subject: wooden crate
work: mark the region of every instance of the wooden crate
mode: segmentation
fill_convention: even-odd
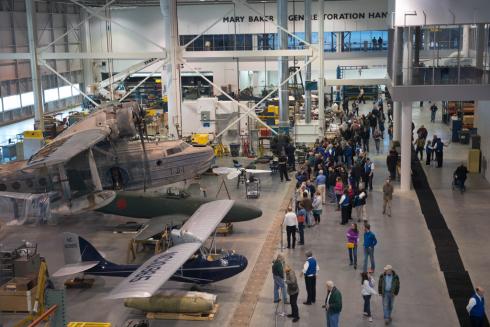
[[[29,312],[32,310],[32,306],[35,300],[36,290],[37,292],[37,286],[27,291],[7,291],[3,289],[0,290],[0,311],[15,312]]]
[[[177,320],[200,321],[209,321],[214,320],[215,317],[219,308],[219,304],[215,304],[213,310],[208,313],[159,313],[149,312],[145,315],[147,319],[162,320]]]

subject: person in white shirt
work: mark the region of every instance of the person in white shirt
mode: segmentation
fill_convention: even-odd
[[[319,271],[319,266],[316,260],[312,255],[312,251],[306,251],[305,254],[307,258],[303,268],[303,273],[305,278],[305,282],[307,294],[307,300],[302,304],[309,305],[315,303],[316,299],[316,276]]]
[[[361,294],[363,298],[364,302],[364,306],[363,315],[368,318],[369,322],[373,322],[370,306],[370,300],[372,295],[377,295],[377,292],[374,287],[375,285],[375,281],[371,274],[367,272],[363,272],[362,274],[361,272]]]
[[[291,248],[291,237],[292,239],[292,247],[294,250],[296,243],[296,232],[298,228],[298,225],[297,216],[293,211],[291,206],[289,206],[285,215],[283,223],[286,227],[287,239],[287,249]]]

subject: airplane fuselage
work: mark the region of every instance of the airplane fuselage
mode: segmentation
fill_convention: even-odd
[[[93,151],[95,161],[102,186],[107,190],[135,190],[166,185],[191,178],[204,172],[209,168],[214,157],[213,149],[209,147],[193,147],[182,141],[154,141],[145,143],[146,151],[146,157],[140,140],[121,140],[110,144],[106,142],[102,142],[95,147]],[[8,164],[0,165],[0,191],[22,193],[32,193],[61,192],[61,186],[59,170],[54,167],[46,168],[27,168],[25,160]],[[92,192],[94,188],[93,182],[88,163],[88,153],[86,150],[64,164],[73,198],[75,196]]]
[[[217,282],[234,276],[242,271],[247,267],[248,262],[245,256],[233,253],[228,253],[217,259],[210,259],[206,258],[201,254],[196,254],[185,263],[170,279],[175,281],[198,284],[207,284]],[[83,272],[88,275],[119,277],[126,277],[139,268],[139,265],[119,265],[104,260],[94,267]]]

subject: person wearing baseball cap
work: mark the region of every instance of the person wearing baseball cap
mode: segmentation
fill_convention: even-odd
[[[394,271],[392,266],[388,264],[384,268],[384,273],[380,276],[378,286],[378,293],[382,296],[383,302],[383,310],[384,314],[385,326],[391,323],[392,319],[391,315],[393,310],[395,297],[399,294],[400,286],[400,282],[399,277]]]

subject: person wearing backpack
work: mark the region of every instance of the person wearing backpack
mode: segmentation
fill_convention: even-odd
[[[364,257],[363,272],[367,272],[368,268],[368,260],[370,257],[371,266],[371,270],[374,271],[375,270],[374,249],[374,248],[377,244],[377,240],[375,234],[371,231],[371,227],[370,224],[365,224],[364,227]]]

